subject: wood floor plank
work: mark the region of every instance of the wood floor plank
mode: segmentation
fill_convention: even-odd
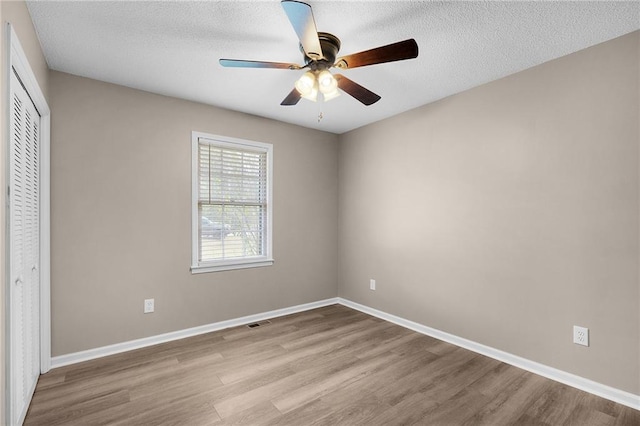
[[[467,363],[467,362],[476,355],[466,350],[459,349],[446,358],[440,357],[427,363],[421,364],[414,372],[409,380],[405,380],[397,386],[391,386],[385,389],[386,395],[390,404],[395,405],[414,394],[423,394],[423,391],[434,387],[437,383],[445,381],[447,376]]]
[[[375,334],[385,328],[389,328],[387,324],[377,324],[373,326],[367,326],[366,332],[361,331],[363,335],[360,339],[352,337],[348,331],[346,335],[334,340],[330,343],[312,344],[295,349],[289,348],[288,354],[265,355],[264,353],[260,354],[260,358],[252,361],[250,365],[246,365],[241,368],[230,369],[219,374],[221,381],[226,384],[232,383],[249,378],[258,373],[277,368],[285,364],[289,365],[293,368],[300,363],[308,364],[310,358],[320,353],[324,354],[342,349],[349,345],[348,351],[355,349],[354,345],[371,344],[367,336]]]
[[[510,424],[517,424],[523,413],[546,389],[549,380],[512,366],[501,364],[484,377],[473,383],[470,388],[478,391],[490,399],[488,403],[474,414],[465,424],[469,426],[475,426],[482,425],[491,426],[497,423]],[[496,370],[501,373],[496,374]]]
[[[216,425],[234,426],[245,425],[249,426],[258,425],[263,425],[267,423],[281,418],[281,413],[268,401],[264,401],[254,406],[247,410],[242,411],[215,424]]]
[[[374,374],[378,369],[386,364],[396,362],[399,357],[394,354],[388,353],[388,354],[364,361],[355,362],[347,368],[337,371],[319,381],[313,382],[298,388],[295,393],[287,393],[271,400],[281,413],[285,413],[291,410],[321,397],[350,384],[358,381],[370,374]]]
[[[85,399],[79,400],[75,400],[70,410],[68,405],[60,405],[49,409],[45,411],[40,410],[36,413],[29,412],[29,424],[38,425],[54,426],[59,425],[68,425],[74,423],[84,423],[85,419],[83,417],[94,412],[99,411],[107,407],[120,406],[129,402],[129,396],[127,390],[120,390],[116,392],[104,393],[96,393]]]
[[[356,333],[374,325],[373,321],[366,320],[355,322],[339,327],[332,327],[322,331],[312,333],[296,339],[293,335],[291,340],[290,340],[281,344],[285,349],[292,350],[299,348],[306,347],[316,344],[323,345],[335,338],[342,337]]]
[[[215,404],[218,411],[223,418],[227,417],[257,404],[262,401],[271,399],[278,396],[291,393],[292,388],[296,390],[310,383],[318,382],[340,370],[348,368],[359,361],[355,356],[347,354],[339,357],[334,357],[329,361],[330,367],[321,364],[276,381],[268,383],[245,392],[223,400]]]
[[[370,425],[406,425],[433,424],[435,423],[425,423],[426,413],[436,409],[439,405],[437,402],[429,399],[419,392],[415,392],[408,395],[390,408],[375,413],[371,421]]]
[[[190,395],[197,392],[202,392],[214,390],[222,387],[223,384],[216,374],[218,370],[215,366],[201,365],[196,368],[179,365],[174,368],[155,372],[153,376],[141,381],[121,383],[129,392],[131,400],[135,401],[139,399],[152,399],[158,402],[162,402],[166,397],[170,398],[175,394]],[[157,392],[158,389],[163,389],[162,393]]]
[[[576,407],[583,403],[586,396],[585,392],[575,390],[566,385],[555,382],[551,382],[546,386],[545,390],[524,413],[529,414],[533,417],[540,420],[545,423],[553,425],[562,425],[571,419],[571,415]]]
[[[29,412],[35,416],[53,409],[66,406],[77,406],[85,401],[98,398],[106,394],[115,394],[124,389],[122,382],[126,382],[128,387],[134,386],[139,383],[148,381],[157,371],[165,371],[172,366],[177,365],[177,361],[173,359],[150,364],[138,365],[139,369],[134,368],[128,369],[121,369],[111,375],[101,373],[88,377],[84,380],[66,380],[54,386],[47,387],[47,392],[43,391],[34,393],[33,402],[30,407]],[[130,398],[127,387],[127,398]],[[65,389],[60,393],[58,389]]]
[[[461,390],[447,399],[439,401],[439,405],[424,412],[424,419],[431,424],[443,424],[458,425],[463,424],[479,410],[483,408],[489,401],[489,398],[470,388],[466,388]],[[429,400],[434,394],[429,395],[423,395]]]
[[[279,416],[264,423],[255,423],[259,425],[263,424],[267,426],[310,425],[317,424],[329,424],[324,420],[335,409],[323,400],[318,399],[295,409],[282,415],[278,410]]]
[[[339,305],[334,305],[272,319],[255,328],[235,327],[60,368],[41,376],[25,421],[25,425],[135,425],[205,425],[216,426],[239,425],[368,425],[441,425],[640,426],[640,412],[514,367]]]
[[[162,404],[155,403],[147,407],[136,406],[130,407],[133,414],[111,424],[124,426],[135,425],[149,425],[158,424],[179,426],[180,425],[191,425],[195,426],[202,425],[210,425],[219,421],[220,417],[214,407],[209,395],[205,393],[196,393],[187,397],[176,398],[170,402]]]
[[[620,407],[620,411],[616,419],[615,426],[636,426],[640,425],[640,411],[635,410],[624,407]]]
[[[335,394],[328,395],[321,400],[330,407],[325,416],[309,422],[310,425],[369,425],[374,424],[373,420],[380,411],[387,410],[391,408],[387,403],[381,400],[372,392],[361,389],[359,393],[345,392],[343,389]],[[349,404],[341,403],[346,399],[350,400]]]
[[[586,424],[597,426],[615,426],[615,417],[609,415],[579,403],[573,410],[563,424],[565,426],[580,426]]]

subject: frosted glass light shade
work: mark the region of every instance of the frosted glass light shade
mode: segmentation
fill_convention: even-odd
[[[338,85],[337,81],[333,75],[327,70],[322,70],[318,75],[318,82],[320,91],[324,94],[332,93],[336,91]]]
[[[323,95],[324,101],[328,101],[337,97],[340,96],[340,93],[338,89],[336,88],[334,91],[326,93],[323,93]]]
[[[315,102],[317,100],[318,88],[317,89],[318,84],[314,74],[310,70],[304,74],[295,82],[295,86],[296,90],[300,93],[301,97],[308,99]]]

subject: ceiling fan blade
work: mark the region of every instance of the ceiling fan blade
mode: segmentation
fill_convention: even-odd
[[[219,62],[221,66],[228,67],[257,68],[263,68],[286,69],[297,70],[302,68],[299,65],[291,63],[272,62],[258,61],[247,60],[225,59],[220,59]]]
[[[294,88],[281,103],[280,105],[285,106],[292,106],[297,104],[301,98],[301,97],[298,91]]]
[[[312,11],[311,6],[303,2],[292,0],[283,0],[281,3],[299,39],[305,53],[309,58],[316,59],[322,58],[323,54]]]
[[[418,46],[414,38],[387,45],[338,58],[335,66],[344,69],[349,69],[364,66],[415,58],[418,56]]]
[[[338,83],[338,87],[365,105],[369,106],[381,99],[380,96],[340,74],[335,74],[334,76]]]

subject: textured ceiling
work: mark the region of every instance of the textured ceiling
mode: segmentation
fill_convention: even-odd
[[[170,96],[186,99],[336,133],[342,133],[636,30],[640,28],[640,2],[522,2],[310,1],[318,30],[336,35],[343,41],[339,56],[356,52],[414,37],[419,47],[418,59],[376,65],[343,71],[344,75],[382,96],[379,102],[367,108],[346,94],[328,102],[315,103],[302,99],[297,106],[285,107],[279,105],[303,71],[224,68],[218,64],[218,58],[228,58],[303,63],[296,36],[278,0],[257,2],[221,1],[190,2],[90,1],[55,2],[33,1],[27,3],[47,61],[51,69]]]

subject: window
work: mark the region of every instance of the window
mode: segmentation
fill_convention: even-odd
[[[193,242],[191,271],[195,273],[273,265],[271,250],[271,210],[272,145],[268,144],[193,132],[192,137],[192,235]]]

